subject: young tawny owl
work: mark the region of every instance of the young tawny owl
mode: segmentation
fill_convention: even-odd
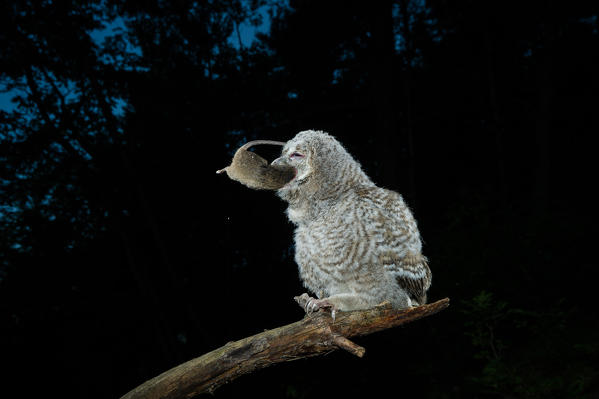
[[[286,214],[295,225],[295,257],[303,283],[317,298],[305,294],[296,298],[309,314],[322,308],[335,312],[370,308],[386,300],[396,308],[405,308],[426,303],[426,293],[431,283],[431,272],[421,251],[421,238],[413,216],[400,194],[376,186],[362,170],[360,165],[333,136],[319,131],[302,131],[283,146],[282,154],[272,164],[293,166],[296,176],[276,193],[289,204]]]

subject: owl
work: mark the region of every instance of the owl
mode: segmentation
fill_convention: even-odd
[[[315,297],[305,293],[296,299],[308,314],[323,309],[335,312],[370,308],[387,300],[395,308],[400,309],[425,304],[432,277],[426,258],[422,254],[422,243],[415,219],[399,193],[376,186],[365,173],[359,164],[334,137],[323,131],[302,131],[284,145],[281,156],[272,162],[273,165],[291,167],[296,171],[293,179],[277,191],[277,195],[288,203],[287,216],[294,225],[295,258],[303,284]]]

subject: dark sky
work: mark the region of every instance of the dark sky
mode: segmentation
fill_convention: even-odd
[[[270,28],[270,18],[264,7],[258,11],[262,18],[262,23],[257,26],[247,23],[241,24],[239,28],[240,35],[243,46],[251,46],[255,39],[257,32],[266,33]],[[104,29],[95,30],[90,33],[90,35],[96,43],[101,47],[104,38],[113,34],[115,29],[124,28],[122,18],[118,17],[113,22],[106,25]],[[17,90],[6,92],[0,92],[0,110],[11,111],[15,109],[16,104],[10,100],[20,92]],[[229,37],[231,42],[235,47],[239,47],[239,41],[237,35],[234,34]]]

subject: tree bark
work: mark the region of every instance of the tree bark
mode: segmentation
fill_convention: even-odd
[[[326,354],[337,349],[344,349],[361,358],[365,352],[364,348],[350,341],[347,337],[362,336],[404,324],[436,313],[448,307],[450,299],[446,298],[430,304],[402,310],[394,310],[387,302],[372,309],[346,312],[338,312],[334,321],[329,313],[318,312],[297,322],[245,338],[235,342],[230,342],[220,348],[173,368],[146,382],[124,395],[121,399],[158,399],[189,398],[202,393],[211,393],[220,386],[242,375],[277,363]]]

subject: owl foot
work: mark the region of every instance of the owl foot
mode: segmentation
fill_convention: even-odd
[[[305,293],[300,296],[293,297],[299,305],[305,310],[306,314],[310,315],[315,312],[319,311],[321,309],[325,309],[331,312],[332,319],[335,321],[336,311],[337,313],[337,307],[332,303],[326,299],[317,299],[309,296],[309,295]]]

